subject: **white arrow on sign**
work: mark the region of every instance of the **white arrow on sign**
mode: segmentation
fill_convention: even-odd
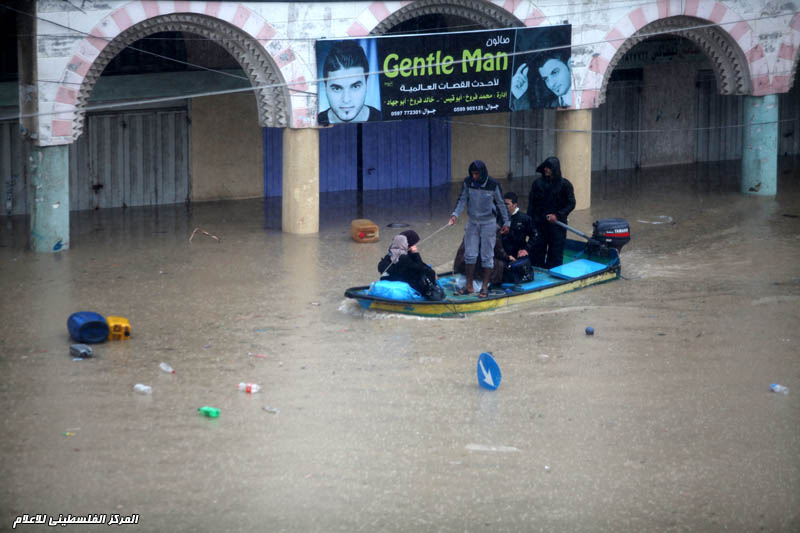
[[[483,364],[483,360],[479,360],[479,365],[484,377],[483,376],[483,381],[487,383],[489,386],[494,387],[495,385],[493,381],[491,373],[487,371]]]

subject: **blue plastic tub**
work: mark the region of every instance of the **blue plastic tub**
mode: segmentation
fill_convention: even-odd
[[[87,311],[72,313],[67,322],[68,330],[72,339],[79,343],[97,343],[105,341],[109,335],[109,327],[105,318],[98,313]]]

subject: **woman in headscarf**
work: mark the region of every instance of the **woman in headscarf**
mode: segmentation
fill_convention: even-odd
[[[381,260],[378,265],[378,270],[381,274],[381,279],[392,281],[401,281],[407,283],[427,299],[438,300],[444,299],[444,293],[436,282],[437,276],[434,270],[423,262],[416,246],[420,239],[417,233],[411,229],[396,235],[393,239],[387,254]]]

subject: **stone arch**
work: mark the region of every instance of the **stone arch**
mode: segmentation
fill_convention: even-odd
[[[72,142],[82,134],[85,115],[90,95],[97,80],[108,63],[123,49],[141,38],[163,31],[180,31],[199,35],[213,39],[233,56],[247,74],[256,96],[260,126],[285,127],[307,121],[306,109],[295,109],[297,116],[292,124],[292,105],[285,79],[291,79],[291,85],[302,89],[305,83],[304,69],[296,65],[296,56],[290,47],[282,50],[280,40],[272,40],[276,33],[272,26],[243,6],[234,4],[230,12],[220,13],[220,5],[209,1],[203,13],[179,12],[161,14],[152,10],[160,4],[135,2],[117,10],[100,22],[76,48],[76,52],[68,63],[54,99],[55,116],[50,126],[51,142],[60,138]],[[261,42],[269,42],[267,47],[262,46]],[[79,89],[72,89],[78,83]]]
[[[751,94],[753,90],[752,78],[750,74],[754,64],[762,59],[763,54],[758,54],[760,47],[756,47],[744,53],[741,44],[749,41],[751,29],[746,22],[730,15],[727,9],[721,13],[713,8],[710,21],[691,16],[683,15],[659,17],[667,13],[652,13],[640,8],[630,14],[606,35],[606,40],[590,63],[589,70],[601,76],[602,81],[595,91],[583,91],[593,92],[596,100],[591,107],[595,107],[605,101],[605,94],[612,71],[628,50],[654,33],[676,35],[692,41],[708,57],[712,64],[720,94]],[[726,16],[733,19],[725,24],[720,24]],[[729,32],[722,29],[733,24]],[[624,31],[625,27],[632,31]]]
[[[507,11],[493,4],[477,0],[422,0],[407,5],[382,20],[370,33],[377,35],[386,34],[391,28],[401,23],[424,15],[439,14],[455,15],[471,21],[486,28],[522,26],[522,22]]]
[[[725,95],[742,95],[751,93],[751,86],[747,60],[743,53],[729,35],[715,26],[708,26],[704,21],[682,16],[658,20],[645,26],[635,33],[618,48],[604,75],[600,92],[605,93],[611,73],[618,62],[633,47],[647,38],[647,34],[660,33],[667,33],[688,39],[700,48],[711,61],[717,82],[719,93]],[[692,26],[701,26],[695,29],[685,29]]]
[[[73,127],[73,138],[77,138],[82,132],[83,120],[91,92],[96,82],[109,62],[126,47],[143,38],[158,32],[171,31],[180,31],[194,34],[213,39],[234,57],[247,75],[255,91],[258,104],[259,124],[263,126],[287,126],[289,122],[288,93],[277,66],[269,55],[253,40],[237,28],[223,21],[202,15],[183,13],[177,13],[150,18],[125,30],[105,46],[86,74],[78,92],[76,102],[76,115]]]
[[[800,14],[795,14],[789,24],[788,32],[781,43],[777,58],[775,64],[775,73],[773,77],[771,86],[774,92],[787,92],[792,89],[797,71],[798,61],[800,61],[800,47],[795,43],[800,43]]]
[[[374,2],[358,15],[355,22],[350,26],[347,32],[349,36],[358,37],[369,35],[382,35],[398,24],[417,17],[432,14],[445,14],[456,15],[488,28],[506,27],[537,26],[546,22],[546,16],[528,0],[505,0],[502,7],[483,0],[422,0],[407,4]]]

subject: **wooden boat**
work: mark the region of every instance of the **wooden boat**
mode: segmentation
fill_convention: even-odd
[[[497,309],[508,305],[538,300],[620,278],[621,265],[619,255],[620,248],[604,246],[591,238],[586,237],[590,244],[567,239],[564,252],[564,264],[553,269],[534,268],[534,281],[516,285],[504,283],[498,288],[491,289],[487,298],[478,298],[477,292],[469,295],[454,295],[460,275],[449,272],[439,276],[440,285],[445,289],[446,298],[442,301],[412,300],[396,300],[374,296],[368,293],[370,286],[353,287],[346,290],[345,296],[357,300],[365,309],[423,316],[438,317],[462,316],[463,314]]]

